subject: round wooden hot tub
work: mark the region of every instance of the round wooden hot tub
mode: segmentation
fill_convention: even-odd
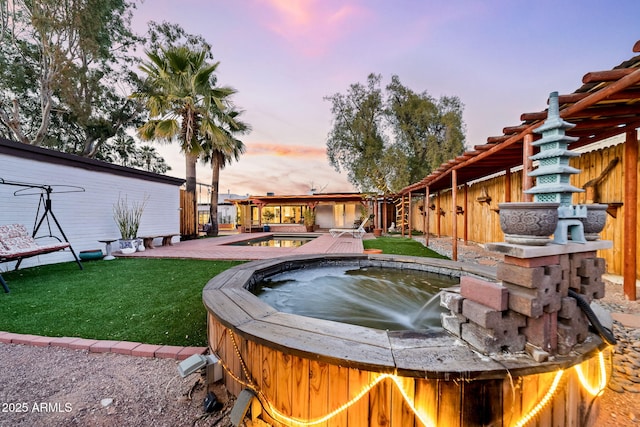
[[[482,355],[446,332],[386,331],[279,312],[249,292],[262,279],[281,272],[316,266],[348,265],[423,270],[452,276],[473,275],[493,279],[491,269],[451,261],[401,256],[355,254],[292,257],[250,262],[230,269],[213,278],[203,290],[203,299],[208,312],[208,339],[210,350],[219,357],[223,365],[223,379],[228,390],[237,396],[245,388],[253,390],[262,405],[251,412],[251,417],[276,426],[318,425],[323,426],[456,426],[593,425],[599,407],[596,395],[606,386],[609,352],[598,336],[592,335],[568,356],[557,356],[551,361],[538,363],[526,354]]]

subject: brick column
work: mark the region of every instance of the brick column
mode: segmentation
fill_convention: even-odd
[[[488,244],[488,249],[505,254],[504,262],[498,263],[495,282],[465,276],[461,278],[460,294],[446,293],[441,299],[441,304],[451,312],[442,316],[443,327],[485,354],[506,350],[513,352],[522,351],[526,348],[549,354],[568,354],[573,347],[587,339],[589,322],[586,316],[578,307],[575,299],[569,296],[569,288],[582,295],[588,302],[604,297],[604,284],[602,279],[605,269],[604,259],[597,257],[596,250],[612,247],[610,241],[596,241],[583,244],[570,243],[566,245],[526,246],[503,243]]]

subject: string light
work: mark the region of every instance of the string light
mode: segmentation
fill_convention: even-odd
[[[587,392],[593,396],[597,396],[603,391],[607,384],[606,371],[604,357],[603,352],[598,353],[599,361],[599,382],[596,386],[592,386],[584,375],[581,364],[575,366],[576,372],[582,386]]]
[[[527,414],[514,425],[514,427],[522,427],[528,423],[532,419],[544,408],[554,395],[562,377],[564,373],[564,370],[559,370],[556,375],[551,386],[547,392],[537,405]]]
[[[380,383],[390,379],[397,388],[407,405],[423,426],[428,427],[435,426],[435,422],[426,414],[421,413],[413,403],[412,399],[406,392],[402,384],[402,379],[395,374],[380,374],[371,382],[360,390],[353,398],[327,414],[318,418],[307,420],[291,417],[279,411],[271,402],[258,388],[253,382],[237,345],[233,331],[227,328],[226,330],[229,334],[236,354],[240,361],[241,367],[249,382],[244,381],[235,375],[221,359],[221,365],[224,369],[235,381],[255,391],[265,411],[275,420],[284,423],[300,426],[311,426],[325,422],[343,412],[355,404]],[[525,415],[512,427],[523,427],[539,414],[555,395],[565,370],[558,370],[550,387],[540,401]],[[593,396],[599,395],[604,389],[607,383],[606,370],[603,352],[599,352],[599,377],[597,386],[591,385],[585,376],[581,364],[574,366],[582,387]]]
[[[574,366],[578,377],[583,388],[593,396],[599,395],[604,389],[607,383],[605,362],[603,352],[598,352],[599,364],[599,384],[596,386],[592,386],[588,381],[583,372],[581,365],[590,361],[586,361],[580,364]],[[521,427],[525,425],[539,413],[554,395],[564,371],[559,370],[550,388],[540,402],[526,415],[513,426],[515,427]]]
[[[312,420],[302,420],[297,418],[293,418],[283,414],[273,407],[269,401],[266,402],[269,407],[268,411],[274,419],[301,426],[309,426],[325,422],[344,411],[356,403],[378,384],[383,381],[389,379],[395,384],[408,406],[421,423],[426,427],[436,426],[432,421],[427,419],[424,414],[421,414],[411,401],[410,397],[406,393],[399,378],[395,375],[391,374],[379,374],[376,379],[366,386],[352,399],[331,412],[319,418]]]

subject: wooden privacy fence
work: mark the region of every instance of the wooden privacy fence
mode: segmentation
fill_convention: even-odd
[[[182,189],[180,191],[180,230],[181,236],[197,236],[196,221],[196,202],[193,194],[188,193]]]
[[[523,200],[522,189],[522,171],[516,171],[457,188],[456,212],[453,211],[452,193],[450,189],[431,196],[425,208],[424,191],[412,192],[411,229],[424,231],[424,212],[428,212],[430,234],[438,236],[453,236],[453,217],[457,218],[457,234],[459,239],[479,243],[499,242],[504,240],[504,235],[500,227],[498,204],[505,202],[518,202]],[[571,184],[579,188],[587,187],[587,192],[574,194],[573,203],[597,203],[610,204],[605,227],[600,235],[602,240],[613,240],[613,248],[602,251],[598,255],[606,260],[608,273],[623,275],[624,216],[627,209],[638,215],[638,206],[627,206],[624,202],[624,145],[620,144],[595,151],[584,153],[579,157],[572,159],[570,165],[582,171],[571,177]],[[640,234],[640,219],[638,217],[636,235]],[[640,263],[636,269],[636,276],[640,278]],[[640,175],[640,161],[636,166]]]

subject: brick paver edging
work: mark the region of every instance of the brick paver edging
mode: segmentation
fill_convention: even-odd
[[[207,347],[189,347],[145,344],[136,342],[104,340],[98,340],[68,337],[59,337],[55,338],[49,337],[25,334],[19,334],[0,331],[0,343],[11,344],[19,344],[44,347],[60,347],[79,350],[85,350],[95,353],[114,353],[135,356],[163,358],[167,358],[179,360],[183,360],[194,354],[204,354],[208,351]]]

